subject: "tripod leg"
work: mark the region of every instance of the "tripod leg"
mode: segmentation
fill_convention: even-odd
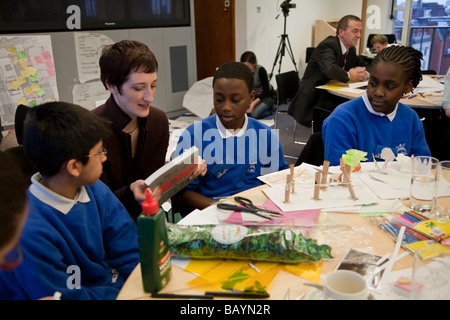
[[[286,37],[288,45],[287,50],[289,54],[294,65],[295,70],[298,72],[297,67],[295,60],[295,59],[291,45],[289,39],[288,35],[286,35]]]
[[[281,73],[281,69],[283,57],[285,56],[286,46],[285,38],[286,38],[284,34],[282,37],[282,43],[280,43],[281,47],[282,47],[281,50],[281,55],[279,63],[278,73]]]
[[[273,74],[273,72],[282,52],[283,41],[283,37],[278,47],[277,52],[270,75],[269,76],[269,82],[272,78]]]

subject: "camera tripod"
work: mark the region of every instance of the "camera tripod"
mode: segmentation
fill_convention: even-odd
[[[279,64],[278,73],[282,72],[281,71],[281,67],[283,58],[285,56],[285,52],[288,51],[288,53],[294,65],[295,71],[297,71],[298,73],[297,67],[288,35],[286,33],[286,27],[288,12],[284,12],[284,32],[281,36],[280,44],[279,45],[274,63],[269,77],[269,81],[272,79],[273,73],[276,65],[279,59]]]

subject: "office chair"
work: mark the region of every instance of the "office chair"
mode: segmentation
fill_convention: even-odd
[[[299,156],[294,166],[298,166],[304,163],[319,166],[323,165],[324,157],[324,146],[322,138],[322,132],[316,132],[311,135],[302,151]]]
[[[277,100],[275,114],[275,121],[274,128],[277,129],[278,125],[278,115],[282,113],[287,113],[287,110],[280,110],[280,105],[286,103],[292,99],[296,94],[299,88],[300,81],[299,76],[297,71],[289,71],[287,72],[278,74],[275,76],[277,85]],[[294,130],[293,137],[294,143],[299,144],[305,144],[307,143],[296,141],[295,138],[297,121],[294,118]]]
[[[24,124],[26,117],[30,109],[28,106],[20,104],[17,108],[15,114],[15,132],[17,141],[19,145],[22,145],[23,140],[23,136]]]
[[[313,110],[312,132],[312,133],[321,132],[322,130],[322,126],[324,121],[332,112],[332,111],[318,107],[315,107]]]
[[[315,47],[307,47],[306,50],[306,54],[305,63],[309,63],[309,61],[314,51]]]
[[[0,119],[0,146],[3,138],[3,132],[2,134],[3,129],[1,121],[1,116]]]
[[[437,74],[435,70],[431,70],[431,69],[429,70],[422,70],[422,75],[435,75]]]
[[[5,152],[11,155],[17,162],[21,168],[28,182],[31,184],[31,176],[38,171],[33,163],[29,159],[26,153],[22,144],[23,143],[23,139],[24,123],[27,115],[30,108],[24,105],[19,105],[16,110],[15,117],[15,132],[18,146],[12,147],[5,150]]]

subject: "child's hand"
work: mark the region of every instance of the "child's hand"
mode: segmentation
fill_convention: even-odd
[[[133,193],[135,200],[139,202],[141,204],[146,198],[146,191],[149,187],[146,185],[144,180],[138,180],[136,181],[130,185],[130,189]],[[161,191],[159,187],[154,190],[150,192],[152,192],[153,199],[157,201],[161,198]]]
[[[205,176],[207,172],[207,166],[205,160],[203,160],[199,155],[198,157],[198,163],[197,167],[194,172],[189,178],[191,180],[193,180],[199,176]]]

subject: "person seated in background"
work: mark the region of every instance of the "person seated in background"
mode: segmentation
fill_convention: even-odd
[[[384,148],[390,148],[394,155],[403,154],[409,156],[429,156],[430,152],[425,139],[424,128],[416,112],[409,107],[399,102],[404,95],[410,93],[419,83],[422,79],[421,68],[422,53],[410,47],[398,46],[391,46],[380,52],[375,58],[372,64],[367,90],[362,97],[352,100],[338,106],[324,122],[322,131],[325,151],[325,160],[330,161],[330,165],[339,165],[341,157],[347,150],[355,149],[367,152],[370,161],[373,154],[376,158]]]
[[[442,161],[446,160],[450,160],[450,148],[446,147],[450,145],[450,67],[446,74],[444,82],[443,110],[443,115],[440,120],[437,128],[435,140],[439,141],[438,153],[436,156]]]
[[[180,197],[181,202],[186,212],[195,209],[203,209],[215,203],[218,198],[229,196],[254,187],[262,185],[258,176],[288,168],[287,164],[284,159],[283,151],[277,135],[274,130],[259,121],[247,116],[246,111],[254,98],[253,85],[253,74],[247,66],[239,62],[228,62],[219,67],[214,76],[213,83],[213,94],[215,114],[193,124],[186,129],[180,137],[176,150],[176,155],[195,145],[209,168],[205,176],[199,177],[188,185]]]
[[[443,103],[443,107],[446,117],[450,118],[450,68],[449,68],[446,74],[444,82],[444,90]]]
[[[371,43],[376,53],[378,53],[382,51],[384,49],[388,47],[388,40],[386,36],[381,34],[378,34],[372,37],[374,38],[371,39]]]
[[[336,36],[330,36],[325,39],[315,48],[307,66],[298,91],[294,98],[289,105],[288,112],[297,122],[304,126],[311,127],[313,119],[313,108],[318,107],[331,111],[346,99],[334,95],[324,90],[315,88],[318,86],[325,85],[328,81],[333,80],[345,83],[352,81],[358,82],[367,80],[368,74],[366,69],[369,65],[363,58],[358,55],[355,48],[361,37],[363,26],[361,19],[352,15],[348,15],[339,20],[336,30]]]
[[[270,85],[266,69],[262,66],[257,63],[257,59],[255,54],[250,51],[245,51],[241,56],[240,61],[249,67],[252,72],[254,76],[254,86],[255,98],[252,102],[247,110],[247,114],[252,117],[256,119],[264,118],[271,115],[273,113],[274,97],[274,92],[272,86]]]
[[[109,132],[107,122],[80,106],[62,102],[49,102],[30,109],[25,125],[23,146],[30,159],[38,167],[38,172],[32,178],[32,183],[28,190],[29,208],[29,215],[24,227],[20,242],[25,258],[22,264],[13,271],[0,273],[0,299],[35,299],[52,296],[56,290],[62,294],[62,299],[115,299],[125,281],[139,261],[139,256],[136,225],[124,207],[107,186],[99,180],[107,153],[102,142]]]

